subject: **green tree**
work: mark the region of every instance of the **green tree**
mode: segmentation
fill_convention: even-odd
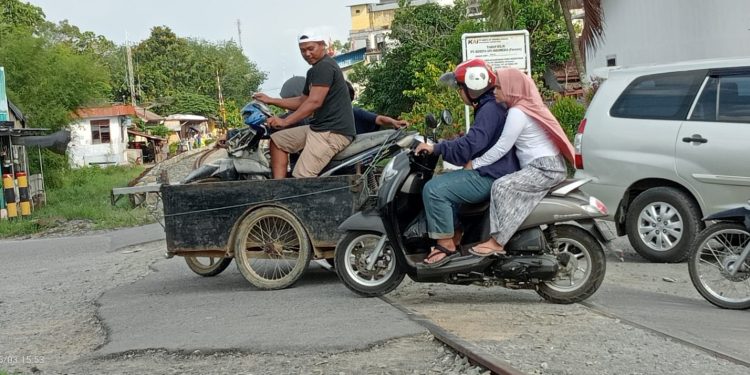
[[[214,43],[201,40],[180,38],[167,27],[154,27],[150,37],[139,44],[134,51],[136,81],[143,95],[140,100],[152,103],[158,111],[164,114],[178,112],[201,114],[218,118],[218,83],[221,83],[223,97],[228,101],[243,103],[250,100],[250,96],[267,77],[243,54],[241,49],[233,42],[222,42]],[[207,101],[212,101],[210,107]]]
[[[564,62],[566,54],[560,44],[560,38],[565,32],[569,49],[581,76],[581,81],[585,83],[585,69],[583,65],[583,51],[596,49],[603,37],[603,9],[600,0],[582,0],[585,15],[584,26],[580,43],[577,39],[570,15],[571,0],[484,0],[482,4],[484,13],[491,28],[499,30],[524,29],[529,30],[532,42],[532,71],[541,72],[540,68],[544,68]],[[548,33],[552,32],[556,37],[550,38]],[[538,27],[545,24],[549,27]]]
[[[337,54],[345,53],[349,52],[350,48],[351,48],[351,44],[349,41],[345,42],[343,42],[339,40],[335,40],[332,44],[333,49],[334,49]]]
[[[17,30],[22,29],[29,33],[36,30],[36,28],[40,26],[46,22],[44,13],[41,8],[18,0],[0,0],[0,39],[8,37],[6,34]]]
[[[480,32],[483,28],[481,23],[467,18],[465,4],[459,0],[454,6],[443,7],[433,3],[414,7],[402,0],[394,18],[390,38],[396,42],[397,47],[385,53],[381,62],[375,64],[356,66],[351,79],[364,84],[365,88],[359,100],[365,106],[378,112],[394,116],[411,113],[416,102],[429,100],[430,91],[424,86],[428,84],[430,89],[436,89],[434,82],[426,83],[424,72],[427,67],[445,70],[461,61],[461,35],[466,32]],[[421,106],[420,110],[427,109]]]
[[[541,74],[547,69],[566,62],[571,58],[571,50],[565,21],[556,0],[484,0],[483,5],[483,11],[487,18],[487,27],[493,30],[521,30],[525,29],[529,31],[530,41],[532,72]]]
[[[169,104],[165,104],[162,108],[165,113],[171,113],[192,114],[206,116],[214,116],[218,113],[217,102],[215,99],[205,95],[186,92],[177,92],[173,97],[167,98],[170,102]]]
[[[140,89],[143,94],[142,101],[151,101],[163,96],[169,96],[185,88],[186,82],[190,79],[189,58],[190,53],[187,42],[184,38],[180,38],[169,28],[165,26],[157,26],[152,29],[149,37],[134,48],[133,57],[135,64],[135,73]]]
[[[17,30],[0,39],[0,65],[6,68],[6,83],[10,99],[20,106],[26,115],[31,126],[58,129],[70,123],[72,111],[81,106],[101,101],[107,98],[110,91],[108,72],[105,67],[89,55],[78,54],[65,45],[55,45],[21,30]]]

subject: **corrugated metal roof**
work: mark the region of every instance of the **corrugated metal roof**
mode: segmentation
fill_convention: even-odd
[[[142,107],[134,107],[131,105],[126,105],[114,105],[94,107],[83,107],[76,110],[75,116],[79,118],[115,117],[118,116],[135,116],[147,122],[158,122],[163,120],[164,118]]]
[[[208,118],[202,116],[189,114],[174,114],[166,117],[165,120],[191,121],[208,121]]]
[[[136,112],[134,108],[130,105],[111,105],[113,106],[91,107],[86,107],[80,108],[75,111],[75,115],[80,118],[112,117],[121,116],[136,116]]]
[[[162,141],[166,141],[166,139],[164,138],[152,135],[138,131],[130,129],[127,130],[128,133],[146,138],[151,139]]]
[[[16,106],[9,100],[7,100],[8,105],[10,111],[18,121],[22,123],[22,126],[25,126],[25,118],[21,110]]]

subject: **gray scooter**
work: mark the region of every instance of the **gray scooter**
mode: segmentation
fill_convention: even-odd
[[[463,285],[501,286],[514,289],[533,289],[546,300],[557,303],[573,303],[581,301],[595,293],[604,279],[606,266],[602,245],[612,238],[600,229],[594,219],[606,216],[606,207],[598,200],[578,190],[587,180],[568,180],[552,189],[524,222],[505,247],[506,255],[486,257],[471,256],[465,251],[472,245],[489,238],[489,203],[461,207],[459,219],[464,229],[464,235],[461,243],[462,253],[443,265],[426,267],[422,262],[434,243],[427,235],[422,196],[423,187],[433,176],[439,158],[432,155],[417,155],[411,151],[419,142],[412,135],[411,147],[394,156],[383,170],[373,205],[351,216],[338,228],[345,232],[335,249],[335,267],[341,281],[351,290],[358,294],[369,297],[384,295],[397,287],[406,275],[416,282],[439,282]],[[440,123],[431,116],[427,116],[428,127],[436,128]],[[448,123],[452,121],[450,114],[445,111],[440,122]]]

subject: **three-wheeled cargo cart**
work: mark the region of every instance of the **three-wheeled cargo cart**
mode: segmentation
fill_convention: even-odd
[[[216,182],[161,186],[168,257],[183,256],[191,270],[202,276],[215,276],[222,272],[234,259],[243,276],[253,285],[261,289],[282,289],[290,286],[300,278],[312,259],[332,260],[335,247],[340,234],[337,226],[367,202],[375,182],[372,174],[296,179]]]

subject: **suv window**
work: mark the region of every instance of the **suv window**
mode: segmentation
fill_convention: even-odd
[[[750,74],[735,75],[714,77],[709,78],[703,90],[690,118],[691,120],[704,121],[743,122],[750,122]]]
[[[705,69],[698,71],[692,71],[650,75],[641,77],[632,82],[623,92],[614,104],[610,111],[612,117],[651,119],[666,119],[681,120],[686,118],[696,92],[706,75]]]

